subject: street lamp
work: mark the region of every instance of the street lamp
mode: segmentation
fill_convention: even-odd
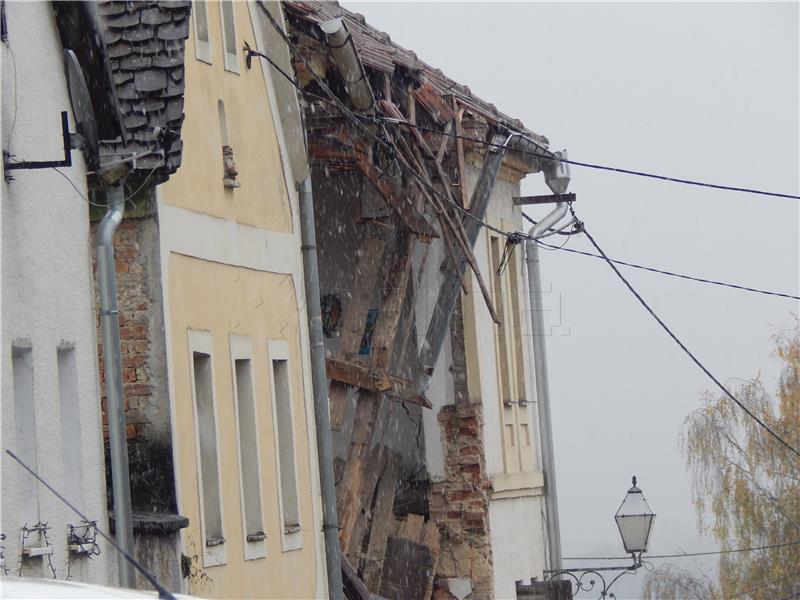
[[[637,479],[634,475],[632,479],[632,486],[628,491],[616,514],[615,519],[621,535],[625,551],[634,556],[646,552],[651,530],[655,515],[637,485]]]
[[[596,581],[592,576],[597,576],[602,584],[600,595],[601,599],[608,597],[615,598],[614,594],[609,592],[612,585],[623,575],[636,572],[642,565],[641,555],[646,552],[655,515],[637,485],[637,480],[635,475],[632,479],[632,486],[627,493],[615,516],[616,521],[625,550],[633,558],[633,564],[624,566],[602,567],[587,567],[544,571],[545,580],[555,579],[565,575],[571,578],[575,587],[574,593],[581,591],[589,591],[595,588]],[[622,571],[607,584],[603,572]]]

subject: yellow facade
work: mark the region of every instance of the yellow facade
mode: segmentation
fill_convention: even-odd
[[[191,521],[183,533],[184,552],[192,561],[188,592],[209,598],[312,598],[318,596],[320,561],[316,459],[307,369],[307,343],[299,237],[294,233],[291,182],[287,182],[264,73],[258,61],[247,71],[241,49],[245,41],[256,47],[249,2],[231,2],[226,8],[234,18],[237,54],[225,56],[223,2],[194,3],[191,35],[186,48],[186,83],[183,162],[177,174],[159,189],[159,200],[173,425],[179,512]],[[237,357],[245,346],[252,384],[252,414],[242,418],[243,388]],[[222,145],[233,148],[239,188],[224,185]],[[205,11],[208,43],[198,51],[198,11]],[[262,529],[253,532],[249,520],[258,511]],[[285,370],[286,386],[278,381],[278,365],[289,365]],[[210,364],[210,378],[204,384],[200,371]],[[286,496],[293,483],[297,493]]]
[[[277,136],[259,62],[253,62],[254,68],[247,71],[241,49],[244,43],[256,45],[248,2],[231,2],[235,19],[238,73],[225,68],[222,38],[220,2],[194,2],[192,26],[196,30],[197,12],[206,8],[210,46],[210,64],[197,58],[196,31],[190,33],[186,51],[186,71],[185,120],[181,135],[183,140],[183,163],[177,174],[164,187],[169,190],[167,198],[168,203],[194,211],[266,229],[291,232],[291,214],[278,146]],[[234,150],[241,188],[227,189],[223,187],[222,146],[225,138]],[[219,101],[223,102],[227,135],[221,131]]]

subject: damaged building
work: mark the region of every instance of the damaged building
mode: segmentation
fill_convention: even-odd
[[[388,598],[509,598],[548,567],[543,478],[535,403],[527,281],[519,241],[502,233],[522,230],[522,209],[513,202],[526,175],[543,171],[552,156],[545,139],[425,63],[337,3],[297,1],[284,4],[295,71],[304,102],[306,132],[312,172],[321,295],[341,550],[370,592]]]

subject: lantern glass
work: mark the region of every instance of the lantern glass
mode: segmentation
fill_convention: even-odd
[[[653,523],[656,516],[644,497],[641,491],[636,485],[636,477],[633,481],[633,487],[629,489],[626,496],[618,510],[615,517],[626,552],[633,553],[646,552]]]

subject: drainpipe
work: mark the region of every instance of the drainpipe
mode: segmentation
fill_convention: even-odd
[[[530,238],[526,243],[526,260],[530,299],[533,353],[536,394],[540,427],[542,462],[545,487],[545,502],[550,570],[560,570],[562,566],[556,478],[555,469],[546,353],[544,317],[541,290],[540,262],[537,244],[534,240],[542,236],[567,214],[568,207],[565,202],[558,202],[554,209],[529,231]],[[548,186],[554,194],[562,194],[566,192],[570,179],[569,164],[556,160],[550,160],[544,165],[545,179]],[[552,154],[557,158],[566,158],[566,150]]]
[[[309,322],[309,329],[316,430],[323,513],[323,528],[329,596],[330,600],[343,600],[343,591],[336,496],[333,466],[332,440],[327,393],[327,381],[323,332],[321,316],[320,294],[311,178],[309,174],[300,186],[300,215],[307,313]]]
[[[366,72],[360,59],[352,37],[342,18],[336,18],[323,22],[319,25],[325,36],[325,41],[338,70],[344,81],[349,96],[354,107],[360,111],[369,111],[374,105],[374,96]]]
[[[113,236],[124,215],[125,194],[122,181],[105,191],[108,205],[107,213],[97,227],[96,238],[97,263],[100,297],[100,309],[103,343],[104,368],[106,388],[112,483],[114,506],[115,536],[118,545],[130,555],[134,555],[133,542],[132,516],[125,415],[123,403],[119,324],[116,288]],[[135,571],[132,563],[120,555],[118,561],[120,587],[135,588]]]

